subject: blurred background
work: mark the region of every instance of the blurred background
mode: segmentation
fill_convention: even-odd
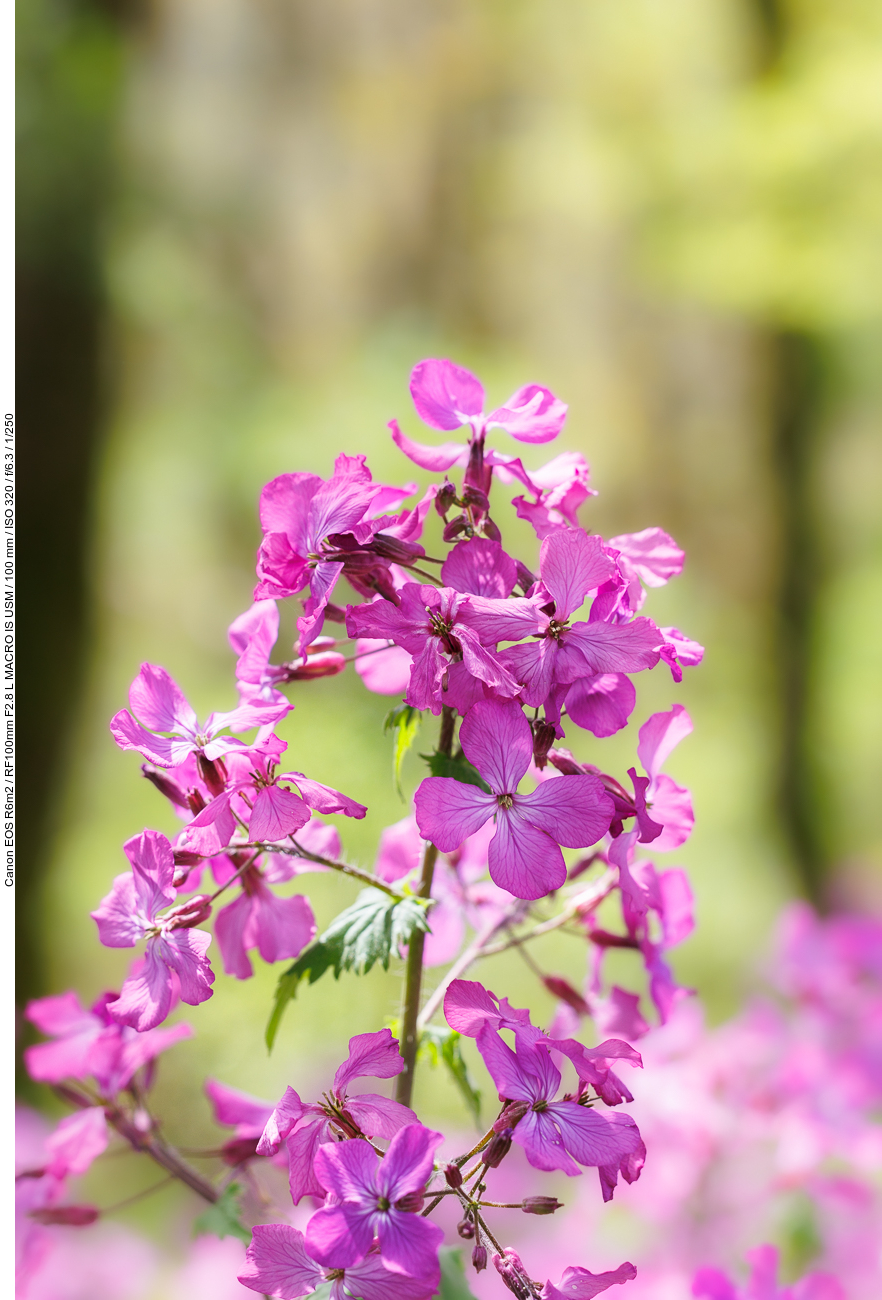
[[[495,405],[523,382],[545,383],[571,405],[559,448],[583,451],[600,494],[582,509],[583,526],[607,535],[661,525],[688,551],[687,571],[645,609],[706,644],[706,659],[678,691],[657,672],[639,683],[635,722],[681,698],[696,722],[669,769],[694,790],[696,834],[680,854],[696,888],[698,928],[675,962],[717,1022],[738,1007],[781,904],[800,894],[822,910],[882,907],[882,693],[879,688],[882,593],[882,10],[874,0],[145,0],[20,0],[19,371],[22,614],[19,825],[29,828],[19,867],[19,1001],[76,985],[85,1000],[121,980],[128,956],[99,948],[89,914],[123,865],[119,844],[146,824],[170,831],[175,821],[106,729],[142,659],[165,664],[202,714],[235,703],[227,624],[250,603],[260,485],[284,470],[329,471],[337,450],[367,453],[376,478],[397,483],[415,476],[387,438],[391,416],[420,437],[406,382],[415,360],[446,355],[480,373]],[[277,973],[257,962],[256,978],[242,984],[218,974],[217,997],[189,1017],[198,1035],[162,1063],[168,1109],[184,1100],[211,1130],[199,1089],[205,1072],[268,1097],[336,1059],[348,1035],[396,1011],[398,976],[379,972],[350,987],[318,984],[290,1010],[275,1056],[266,1059],[260,1034]],[[385,701],[350,675],[292,688],[297,707],[282,729],[298,765],[371,806],[366,822],[341,826],[347,852],[370,866],[381,826],[406,814],[393,788]],[[320,926],[351,899],[344,882],[308,876]],[[635,727],[603,747],[604,763],[628,767]],[[462,1113],[433,1075],[424,1077],[438,1115]],[[168,1199],[137,1212],[155,1227],[168,1212]],[[508,535],[527,559],[533,534],[517,527]],[[594,759],[587,734],[573,748]]]

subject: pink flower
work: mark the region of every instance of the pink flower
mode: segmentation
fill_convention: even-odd
[[[419,535],[423,518],[390,518],[379,513],[415,492],[413,483],[399,490],[374,483],[363,456],[339,456],[335,463],[334,475],[326,482],[309,473],[283,474],[268,484],[261,494],[260,517],[264,536],[258,555],[255,600],[283,598],[310,588],[299,623],[301,655],[321,631],[326,608],[337,581],[344,573],[357,590],[369,597],[376,589],[394,600],[394,590],[389,573],[390,561],[404,562],[424,553],[414,541],[387,531],[398,523],[400,533]]]
[[[212,713],[202,726],[177,682],[156,664],[143,664],[129,691],[129,702],[133,710],[122,709],[110,720],[110,732],[120,749],[134,749],[159,767],[178,767],[189,754],[196,754],[211,764],[233,750],[244,748],[244,742],[220,734],[223,730],[242,731],[274,724],[293,708],[286,700],[265,704],[255,701],[241,705],[229,713]]]
[[[663,830],[654,841],[655,851],[669,851],[682,845],[691,835],[694,819],[690,792],[659,770],[676,745],[693,731],[691,717],[682,705],[675,704],[669,712],[653,714],[639,730],[638,757],[649,779],[645,792],[646,807],[651,810],[652,821],[662,824]],[[631,775],[636,788],[638,779]]]
[[[696,666],[702,662],[704,654],[704,647],[674,627],[660,628],[666,642],[661,651],[661,657],[670,667],[673,679],[677,683],[682,681],[684,666]]]
[[[46,1171],[51,1177],[62,1180],[70,1176],[82,1175],[89,1169],[94,1160],[106,1150],[109,1139],[108,1129],[103,1106],[84,1108],[61,1120],[54,1131],[46,1138],[45,1145],[49,1160]]]
[[[326,1281],[330,1282],[329,1300],[348,1300],[354,1296],[367,1300],[424,1300],[433,1293],[435,1285],[388,1269],[377,1253],[369,1252],[362,1261],[343,1269],[324,1269],[308,1254],[302,1232],[286,1224],[267,1224],[254,1226],[252,1241],[246,1252],[247,1270],[239,1275],[239,1282],[275,1300],[293,1300],[310,1294]]]
[[[367,688],[376,693],[390,695],[401,695],[408,688],[413,660],[408,652],[390,641],[370,638],[358,638],[355,648],[356,652],[355,669]]]
[[[142,939],[148,939],[142,965],[127,976],[118,999],[107,1006],[108,1013],[120,1023],[130,1025],[141,1032],[155,1028],[169,1014],[173,993],[173,976],[178,977],[181,1000],[196,1006],[211,996],[214,976],[205,953],[212,939],[209,933],[192,927],[208,913],[197,903],[194,911],[192,902],[159,917],[160,912],[175,902],[173,853],[168,838],[156,831],[146,830],[123,845],[133,870],[115,878],[112,890],[91,915],[98,925],[100,942],[109,947],[132,947]]]
[[[638,1179],[646,1154],[637,1126],[628,1116],[618,1113],[607,1116],[568,1098],[555,1101],[562,1077],[550,1058],[548,1046],[560,1047],[559,1042],[540,1041],[516,1031],[517,1051],[510,1049],[489,1024],[477,1036],[477,1046],[504,1102],[524,1102],[522,1116],[513,1122],[513,1140],[523,1147],[531,1165],[542,1170],[558,1169],[571,1176],[581,1173],[580,1165],[598,1167],[604,1201],[612,1198],[619,1171],[628,1183]],[[572,1045],[574,1065],[580,1062],[580,1043]]]
[[[330,637],[316,637],[308,648],[305,663],[270,664],[270,655],[278,637],[279,617],[277,603],[271,599],[256,602],[233,622],[228,629],[228,640],[239,656],[236,666],[236,678],[241,704],[259,701],[268,704],[287,704],[286,698],[276,687],[282,683],[335,675],[345,670],[347,658],[333,648],[336,643]]]
[[[582,1267],[570,1267],[565,1269],[560,1284],[556,1286],[548,1280],[542,1290],[541,1295],[542,1300],[591,1300],[613,1285],[620,1284],[633,1280],[638,1272],[632,1263],[624,1263],[614,1270],[595,1275]]]
[[[439,714],[445,703],[464,711],[487,692],[509,698],[519,691],[520,685],[493,651],[486,649],[468,621],[470,598],[447,587],[439,589],[426,584],[408,583],[401,589],[399,606],[381,601],[347,609],[347,630],[351,636],[391,641],[408,652],[412,661],[406,700],[413,707]]]
[[[42,1082],[59,1083],[68,1078],[94,1077],[103,1097],[111,1098],[128,1085],[138,1070],[175,1043],[192,1036],[190,1025],[180,1024],[139,1034],[134,1028],[116,1023],[107,1012],[108,1005],[120,996],[111,992],[103,994],[88,1011],[83,1008],[76,993],[70,992],[29,1002],[25,1013],[42,1033],[52,1037],[55,1041],[37,1044],[25,1049],[25,1064],[32,1078]]]
[[[745,1288],[740,1290],[723,1272],[715,1268],[702,1268],[697,1271],[692,1281],[691,1294],[695,1297],[706,1300],[846,1300],[846,1294],[840,1282],[829,1273],[810,1273],[792,1286],[780,1287],[777,1283],[779,1249],[771,1245],[764,1245],[746,1252],[751,1268],[750,1277]]]
[[[349,1267],[365,1259],[376,1236],[381,1258],[390,1271],[412,1277],[434,1288],[439,1280],[438,1248],[443,1240],[443,1229],[417,1212],[422,1208],[424,1188],[433,1170],[433,1154],[444,1136],[415,1123],[398,1130],[384,1155],[379,1161],[368,1141],[356,1140],[321,1146],[315,1156],[315,1175],[334,1200],[310,1218],[305,1237],[307,1250],[319,1262],[331,1267]]]
[[[519,795],[516,788],[532,763],[532,733],[519,704],[481,701],[470,710],[461,727],[460,742],[467,757],[490,787],[490,792],[448,778],[430,777],[424,780],[415,794],[416,819],[423,837],[434,842],[442,852],[451,852],[493,817],[497,828],[488,848],[490,874],[495,883],[521,899],[536,899],[563,885],[567,868],[559,846],[584,847],[597,842],[607,830],[614,806],[595,776],[566,776],[544,782],[530,795]]]
[[[322,1143],[327,1142],[335,1131],[347,1137],[363,1134],[369,1137],[391,1138],[403,1127],[414,1122],[416,1118],[412,1111],[396,1102],[375,1094],[347,1095],[347,1088],[354,1079],[366,1076],[385,1079],[397,1076],[405,1068],[396,1041],[388,1028],[376,1032],[358,1035],[350,1039],[348,1059],[337,1070],[326,1104],[303,1103],[297,1093],[289,1087],[269,1118],[258,1146],[259,1155],[274,1155],[286,1141],[289,1160],[289,1185],[295,1205],[306,1195],[324,1196],[324,1189],[313,1168],[315,1154]]]
[[[245,869],[239,878],[241,893],[218,912],[215,919],[215,932],[221,952],[225,972],[240,979],[250,978],[254,971],[246,952],[256,947],[266,963],[296,958],[316,934],[315,918],[308,899],[303,895],[280,898],[269,888],[270,884],[289,879],[296,872],[293,864],[289,867],[280,855],[273,855],[262,869],[256,862]],[[229,863],[228,876],[236,869]]]
[[[576,452],[566,452],[559,455],[538,470],[529,471],[530,485],[534,495],[532,503],[522,496],[513,498],[518,516],[531,524],[541,541],[552,532],[569,526],[578,527],[577,511],[587,498],[598,494],[589,486],[590,468],[583,455]],[[497,470],[498,476],[505,482],[505,470]]]

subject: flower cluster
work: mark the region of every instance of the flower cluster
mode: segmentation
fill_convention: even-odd
[[[304,1102],[291,1087],[275,1108],[212,1080],[206,1086],[218,1120],[236,1131],[215,1156],[232,1168],[287,1161],[293,1206],[309,1196],[320,1203],[302,1229],[287,1222],[255,1223],[243,1284],[291,1300],[329,1282],[333,1296],[428,1298],[438,1289],[442,1230],[430,1214],[451,1197],[479,1274],[491,1259],[503,1284],[518,1297],[587,1297],[634,1277],[632,1264],[599,1275],[568,1265],[559,1284],[536,1282],[487,1224],[489,1185],[514,1143],[536,1172],[598,1170],[603,1201],[639,1177],[647,1153],[636,1124],[620,1107],[634,1098],[612,1065],[642,1063],[631,1043],[649,1030],[637,991],[603,987],[603,956],[609,947],[632,949],[642,959],[650,997],[663,1024],[683,996],[665,957],[692,929],[691,896],[686,875],[640,856],[679,848],[693,829],[690,795],[660,768],[693,724],[680,704],[643,722],[633,767],[615,776],[562,748],[585,732],[600,740],[624,729],[638,705],[634,676],[664,666],[676,684],[704,652],[690,637],[642,613],[648,592],[680,574],[684,554],[659,527],[605,539],[582,528],[576,511],[593,495],[586,461],[566,452],[536,470],[488,442],[498,429],[524,444],[545,444],[560,434],[568,408],[546,388],[528,384],[489,412],[480,381],[450,361],[431,359],[414,367],[410,388],[418,415],[435,431],[466,430],[466,439],[427,447],[390,425],[394,443],[417,467],[444,475],[407,506],[418,487],[377,484],[362,456],[339,455],[329,480],[304,472],[282,473],[262,490],[254,603],[230,627],[238,705],[200,721],[175,680],[159,665],[143,664],[110,728],[119,747],[141,754],[142,771],[182,822],[175,836],[146,828],[123,845],[128,865],[92,914],[104,946],[139,949],[121,988],[84,1012],[73,993],[31,1005],[29,1015],[51,1040],[29,1049],[28,1068],[81,1109],[67,1121],[94,1155],[113,1130],[213,1203],[226,1194],[166,1146],[146,1103],[155,1055],[190,1030],[162,1027],[178,1000],[195,1007],[213,995],[212,937],[227,975],[249,978],[255,950],[265,962],[293,961],[280,982],[268,1042],[298,981],[406,960],[399,1038],[387,1028],[359,1034],[321,1101]],[[351,663],[369,691],[404,697],[390,716],[400,755],[428,714],[440,718],[438,742],[407,818],[381,833],[374,873],[346,862],[333,817],[364,818],[365,805],[299,770],[278,730],[294,707],[283,688],[344,672]],[[587,944],[588,980],[581,993],[563,976],[531,966],[560,1004],[550,1032],[464,975],[473,961],[564,926]],[[410,1107],[418,1052],[444,1060],[474,1111],[478,1105],[459,1043],[471,1037],[499,1094],[500,1112],[477,1147],[441,1162],[442,1134],[424,1125]],[[278,888],[312,870],[337,872],[369,887],[319,937],[308,896]],[[505,549],[494,490],[516,484],[515,510],[537,532],[538,556],[528,562]],[[290,659],[272,662],[280,625],[278,602],[293,597],[303,602]],[[47,1206],[82,1155],[42,1170]],[[395,1081],[396,1097],[351,1092],[351,1082],[364,1076]],[[558,1209],[556,1198],[532,1192],[513,1208],[544,1215]],[[453,965],[423,1005],[423,967]],[[580,1016],[591,1016],[606,1040],[591,1049],[580,1040]],[[430,526],[440,538],[428,554],[423,536]],[[346,629],[348,647],[326,629]],[[447,1026],[430,1024],[443,1005]]]

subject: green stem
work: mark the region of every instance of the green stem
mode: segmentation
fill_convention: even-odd
[[[407,952],[401,1020],[400,1050],[405,1066],[396,1083],[396,1100],[407,1107],[411,1104],[418,1040],[417,1023],[420,1005],[425,934],[419,930],[411,937]],[[417,895],[425,899],[430,899],[438,848],[433,844],[427,843],[424,851],[421,874]],[[449,757],[452,752],[456,715],[452,708],[444,706],[442,711],[438,747],[438,752]]]

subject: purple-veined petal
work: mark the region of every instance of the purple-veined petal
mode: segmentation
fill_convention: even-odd
[[[584,533],[582,529],[573,528],[554,532],[543,541],[540,553],[540,571],[543,586],[555,602],[555,618],[562,622],[581,606],[588,592],[599,587],[615,574],[615,563],[604,553],[602,538]]]
[[[374,1094],[367,1093],[347,1098],[346,1109],[359,1126],[362,1132],[371,1137],[389,1139],[404,1127],[418,1122],[417,1116],[407,1107],[393,1100]]]
[[[276,1154],[280,1146],[304,1114],[304,1106],[298,1094],[289,1085],[281,1099],[268,1118],[257,1149],[259,1155],[268,1156]]]
[[[97,924],[100,942],[107,947],[133,947],[145,934],[144,922],[138,916],[134,881],[131,871],[115,877],[111,890],[102,900],[98,908],[90,914]]]
[[[257,948],[263,960],[268,963],[296,958],[315,936],[316,930],[315,918],[308,899],[303,895],[296,894],[286,898],[279,898],[262,883],[254,897],[254,904],[246,929],[246,946]]]
[[[378,1160],[370,1145],[364,1140],[356,1139],[337,1144],[326,1143],[316,1153],[314,1165],[316,1175],[323,1187],[341,1200],[358,1201],[377,1197],[376,1179]]]
[[[162,960],[177,974],[180,984],[181,1000],[190,1005],[198,1005],[212,996],[212,986],[215,977],[206,954],[212,938],[208,932],[195,928],[173,930],[165,933],[157,941],[161,947]]]
[[[664,935],[665,946],[669,948],[677,945],[689,937],[694,928],[693,896],[687,873],[681,869],[675,868],[659,873],[658,882],[662,903],[661,917]]]
[[[257,581],[253,593],[254,601],[284,598],[299,592],[309,583],[310,569],[305,559],[293,549],[289,537],[282,531],[265,533],[258,551],[256,566]]]
[[[616,1269],[598,1274],[594,1274],[581,1267],[569,1267],[565,1269],[559,1287],[547,1281],[541,1292],[541,1300],[591,1300],[613,1285],[622,1284],[635,1278],[638,1272],[633,1264],[625,1262]],[[735,1300],[734,1291],[730,1300]]]
[[[634,534],[624,534],[609,539],[608,546],[623,554],[646,586],[654,588],[664,586],[670,579],[682,573],[685,554],[672,538],[658,527],[651,527]]]
[[[554,1096],[560,1083],[560,1074],[555,1070],[557,1079],[550,1093],[546,1094],[541,1091],[538,1078],[524,1070],[519,1056],[504,1042],[491,1024],[485,1022],[476,1039],[478,1049],[501,1097],[531,1103],[548,1100],[550,1096]]]
[[[497,802],[494,796],[485,794],[479,787],[457,781],[451,778],[428,777],[424,779],[414,795],[415,817],[423,838],[434,843],[443,852],[453,852],[470,835],[474,834],[497,810]]]
[[[475,629],[484,645],[494,645],[501,641],[516,641],[539,632],[548,625],[548,617],[542,613],[538,600],[518,597],[503,600],[471,595],[460,611],[459,621]]]
[[[343,570],[342,564],[325,562],[317,564],[311,571],[310,586],[310,594],[304,603],[304,613],[297,621],[299,635],[298,653],[305,657],[308,646],[321,634],[324,620],[324,612]]]
[[[676,703],[670,711],[653,714],[640,728],[637,755],[644,769],[650,777],[656,776],[673,749],[694,730],[690,715],[682,705]]]
[[[238,1281],[253,1290],[278,1300],[296,1300],[313,1292],[325,1280],[322,1271],[306,1252],[303,1234],[288,1224],[260,1224],[252,1228],[252,1240],[246,1251],[246,1268],[238,1277]]]
[[[444,999],[444,1013],[450,1027],[467,1036],[475,1038],[487,1023],[495,1029],[529,1024],[530,1017],[528,1009],[515,1009],[510,1006],[507,999],[500,1000],[477,981],[457,979],[450,984]]]
[[[204,1090],[212,1106],[216,1123],[236,1128],[237,1136],[245,1137],[259,1136],[264,1130],[273,1109],[271,1104],[224,1084],[219,1081],[210,1078],[205,1081]]]
[[[513,1140],[523,1148],[530,1164],[535,1168],[547,1171],[559,1170],[570,1176],[577,1176],[583,1171],[568,1153],[565,1144],[549,1111],[536,1112],[531,1110],[522,1118],[514,1129]]]
[[[361,1300],[426,1300],[436,1292],[437,1277],[428,1281],[388,1271],[379,1255],[370,1253],[361,1262],[345,1270],[344,1277],[332,1285],[341,1287],[338,1293],[332,1289],[331,1300],[342,1300],[357,1296]]]
[[[264,533],[277,533],[286,535],[296,553],[305,558],[309,548],[307,530],[310,502],[322,483],[321,477],[308,473],[297,472],[280,475],[262,489],[259,509],[261,528]]]
[[[515,806],[526,820],[549,835],[559,844],[572,848],[587,847],[595,843],[606,834],[614,813],[614,805],[599,779],[591,775],[563,775],[542,782],[530,795],[516,795]]]
[[[392,1139],[375,1175],[375,1183],[379,1193],[394,1201],[406,1195],[422,1190],[432,1172],[434,1152],[444,1139],[441,1133],[431,1130],[418,1123],[412,1123],[399,1130]]]
[[[409,385],[414,405],[421,419],[431,427],[444,431],[457,429],[474,417],[481,416],[484,406],[484,389],[474,374],[446,359],[430,358],[417,363],[412,370]]]
[[[283,775],[296,783],[309,807],[320,813],[329,814],[339,813],[361,820],[366,814],[367,808],[333,788],[316,781],[307,778],[298,772],[292,772]]]
[[[513,793],[528,769],[532,758],[532,732],[519,704],[487,700],[477,703],[469,712],[461,725],[460,740],[465,755],[487,782],[495,794]]]
[[[237,828],[236,821],[230,806],[233,791],[227,791],[213,798],[187,826],[179,838],[178,844],[180,848],[196,852],[204,856],[212,856],[218,853],[229,844]]]
[[[381,1257],[391,1272],[411,1277],[427,1284],[437,1285],[440,1275],[438,1251],[444,1239],[443,1229],[437,1224],[419,1214],[399,1211],[393,1209],[377,1216],[377,1228]]]
[[[561,887],[566,879],[566,866],[559,846],[548,834],[527,822],[514,810],[498,809],[496,834],[490,844],[488,854],[490,876],[495,883],[515,896],[527,900],[537,899]]]
[[[169,738],[155,735],[148,731],[135,720],[127,709],[123,709],[114,716],[110,723],[110,731],[119,747],[125,750],[135,749],[151,762],[158,766],[166,768],[179,766],[196,747],[190,739],[177,737]]]
[[[601,622],[579,622],[568,628],[568,641],[577,646],[592,673],[633,672],[653,667],[659,658],[659,648],[663,641],[661,634],[653,622],[646,617],[639,617],[626,624],[617,625]]]
[[[441,578],[444,586],[453,588],[458,592],[496,599],[505,599],[511,594],[517,579],[517,568],[513,559],[506,554],[498,542],[485,538],[473,537],[468,540],[457,543],[448,554],[441,568]]]
[[[306,1232],[306,1245],[310,1255],[328,1268],[347,1268],[361,1261],[370,1249],[374,1234],[374,1220],[378,1217],[373,1209],[369,1209],[359,1204],[341,1204],[322,1208],[315,1213],[308,1222]]]
[[[143,662],[137,676],[132,683],[129,693],[130,706],[135,716],[150,730],[162,732],[174,732],[192,738],[197,730],[197,717],[180,688],[163,667]]]
[[[627,1156],[641,1151],[644,1147],[636,1124],[627,1116],[616,1113],[609,1115],[569,1101],[557,1101],[549,1104],[546,1114],[552,1116],[560,1131],[567,1151],[583,1166],[619,1165]]]
[[[516,679],[525,684],[520,697],[528,707],[539,708],[547,701],[557,683],[565,683],[584,670],[584,661],[578,653],[572,650],[568,652],[566,644],[551,637],[543,637],[506,648],[499,656]]]
[[[346,533],[362,520],[370,508],[381,486],[373,483],[364,456],[350,457],[341,455],[336,458],[334,475],[317,489],[310,504],[308,529],[310,544],[314,548],[330,534]]]
[[[134,964],[122,987],[119,997],[107,1006],[108,1012],[117,1023],[128,1025],[140,1032],[155,1028],[168,1016],[172,1003],[173,984],[171,972],[161,958],[158,938],[153,938],[148,942],[143,959]]]
[[[274,784],[260,790],[255,800],[249,821],[249,837],[256,842],[269,842],[282,840],[306,824],[311,816],[310,809],[300,796],[287,788]]]
[[[600,739],[611,736],[626,726],[636,702],[636,690],[629,678],[622,673],[607,673],[578,679],[570,686],[566,696],[566,714],[579,726],[591,732]]]
[[[444,472],[457,464],[466,465],[468,460],[468,447],[461,443],[444,443],[437,447],[433,447],[413,441],[404,434],[397,421],[393,419],[388,424],[393,440],[398,447],[413,463],[431,472]]]
[[[256,697],[241,704],[232,711],[212,713],[207,720],[204,734],[209,738],[203,751],[210,760],[219,754],[213,749],[212,742],[219,732],[225,729],[238,733],[256,728],[274,725],[294,708],[286,699],[279,702],[266,702]]]
[[[131,864],[135,893],[140,908],[147,917],[152,919],[156,913],[173,902],[176,896],[176,891],[172,883],[174,872],[174,860],[170,842],[160,832],[146,830],[139,835],[131,838],[122,847]]]
[[[400,1054],[398,1041],[393,1036],[390,1029],[386,1028],[379,1031],[357,1035],[350,1039],[348,1056],[335,1073],[333,1088],[335,1093],[340,1096],[345,1094],[348,1085],[354,1078],[369,1077],[385,1079],[397,1076],[404,1068],[404,1061]]]
[[[286,1143],[290,1195],[295,1206],[306,1194],[321,1200],[325,1192],[315,1173],[314,1164],[316,1153],[322,1145],[328,1142],[330,1133],[327,1117],[320,1113],[313,1119],[306,1119],[289,1134]],[[319,1107],[309,1106],[308,1112],[318,1111]]]
[[[501,697],[510,698],[519,692],[521,685],[511,674],[502,660],[492,651],[482,646],[475,632],[467,627],[460,627],[458,631],[464,666],[469,674],[485,684]]]

